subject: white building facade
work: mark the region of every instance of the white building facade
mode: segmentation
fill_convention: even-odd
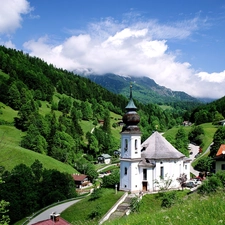
[[[140,118],[136,111],[137,109],[132,99],[132,90],[130,90],[130,100],[126,108],[127,112],[123,117],[123,121],[125,125],[121,133],[121,147],[120,170],[120,190],[132,192],[138,192],[142,191],[153,192],[158,191],[161,189],[176,189],[180,188],[180,184],[177,180],[182,174],[186,174],[188,180],[190,177],[190,159],[186,157],[176,149],[158,132],[154,132],[145,142],[141,143],[141,133],[138,125]]]

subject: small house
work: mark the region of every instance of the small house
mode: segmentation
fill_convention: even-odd
[[[221,170],[225,170],[225,144],[221,144],[221,145],[215,157],[214,156],[215,164],[215,172],[217,172]]]
[[[31,225],[50,225],[54,224],[59,225],[71,225],[71,224],[62,218],[61,219],[60,214],[58,214],[54,212],[51,214],[50,215],[50,219],[45,220],[37,222],[38,223],[34,223]]]
[[[111,156],[108,154],[101,154],[98,158],[98,162],[101,163],[110,164],[111,162]]]
[[[73,174],[72,176],[74,180],[76,187],[77,188],[81,188],[88,185],[89,183],[87,175],[81,174]]]

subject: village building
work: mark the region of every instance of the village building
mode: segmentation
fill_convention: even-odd
[[[42,221],[36,222],[38,223],[34,223],[31,225],[54,225],[52,224],[57,225],[71,225],[71,224],[62,218],[61,219],[60,214],[54,212],[50,214],[50,218]]]
[[[215,163],[215,172],[222,171],[220,170],[225,170],[225,144],[221,144],[221,145],[218,151],[217,152],[216,156],[214,157]]]
[[[130,100],[126,108],[126,112],[123,118],[124,126],[121,133],[121,147],[120,170],[120,190],[127,191],[132,193],[145,191],[150,192],[158,191],[163,188],[174,189],[180,189],[180,184],[177,179],[184,174],[186,175],[187,179],[190,179],[190,164],[191,160],[172,146],[159,132],[155,132],[145,141],[141,144],[141,132],[138,126],[140,118],[136,111],[137,109],[132,98],[132,87],[130,87]]]
[[[102,163],[109,164],[111,163],[111,156],[108,154],[101,154],[98,158],[98,163]]]
[[[89,183],[88,176],[84,174],[73,174],[72,176],[76,186],[76,188],[81,188],[86,186],[89,185],[90,181]]]

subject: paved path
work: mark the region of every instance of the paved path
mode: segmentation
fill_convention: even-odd
[[[50,214],[53,212],[60,213],[72,205],[76,203],[82,199],[77,199],[79,200],[74,200],[69,202],[63,203],[59,205],[49,208],[40,214],[38,215],[29,222],[28,225],[31,225],[40,221],[46,220],[50,218]]]
[[[196,159],[194,157],[199,151],[199,146],[193,145],[194,144],[190,144],[189,145],[191,148],[190,152],[191,151],[192,152],[191,156],[190,154],[189,157],[192,161],[190,162],[192,162]],[[196,176],[199,176],[199,171],[194,170],[192,166],[190,168],[190,172]]]

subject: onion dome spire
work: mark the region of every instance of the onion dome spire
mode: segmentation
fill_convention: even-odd
[[[135,105],[133,101],[132,94],[132,85],[130,85],[130,99],[126,107],[125,108],[127,112],[124,114],[123,119],[124,124],[125,124],[123,128],[122,132],[132,132],[139,133],[140,131],[139,127],[136,125],[140,122],[140,118],[136,111],[137,111],[137,107]]]

